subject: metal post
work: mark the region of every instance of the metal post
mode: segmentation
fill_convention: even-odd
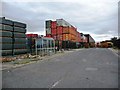
[[[47,39],[46,41],[46,45],[45,52],[45,56],[47,53]]]
[[[48,38],[47,41],[47,52],[46,50],[47,54],[47,56],[49,51],[48,48],[49,48],[48,43]]]
[[[42,41],[40,39],[40,55],[42,55],[42,50],[41,52],[42,46]]]
[[[50,50],[53,51],[52,48],[52,40],[50,40]]]
[[[54,50],[53,50],[55,54],[55,40],[53,40],[54,46]]]
[[[41,38],[42,40],[42,57],[43,55],[43,38]]]
[[[37,39],[35,39],[36,45],[36,56],[37,54]]]

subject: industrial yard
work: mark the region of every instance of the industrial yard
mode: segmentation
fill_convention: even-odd
[[[3,63],[2,67],[3,75],[2,77],[3,79],[2,87],[5,88],[39,88],[50,88],[48,89],[57,88],[68,88],[66,87],[73,88],[117,88],[118,86],[118,69],[117,71],[118,65],[118,53],[115,52],[110,49],[110,47],[113,47],[113,44],[105,41],[96,44],[95,41],[90,34],[85,34],[78,32],[76,27],[74,27],[63,19],[57,19],[57,21],[45,21],[46,23],[46,36],[44,36],[36,34],[24,34],[28,31],[25,28],[28,26],[24,23],[8,20],[4,18],[0,18],[2,19],[1,25],[2,25],[1,31],[2,33],[1,39],[2,43],[1,42],[2,50],[2,55],[1,59]]]
[[[30,0],[32,1],[26,0],[22,2],[21,1],[9,2],[6,0],[2,0],[2,4],[0,3],[3,8],[2,9],[3,14],[0,17],[0,50],[1,54],[0,59],[0,73],[1,79],[0,86],[3,90],[12,89],[22,89],[26,88],[30,89],[35,88],[42,89],[44,88],[49,90],[61,88],[79,89],[96,88],[106,89],[110,88],[114,89],[118,89],[120,85],[119,82],[119,71],[120,37],[118,36],[119,30],[119,23],[115,23],[120,19],[115,17],[120,14],[118,9],[118,15],[116,9],[119,8],[120,3],[116,0],[112,1],[108,0],[104,1],[90,0],[92,1],[86,0],[82,0],[75,2],[41,2]],[[115,6],[118,5],[118,7]]]
[[[94,48],[95,46],[95,41],[91,36],[90,34],[84,34],[77,31],[77,28],[70,24],[66,21],[63,19],[56,19],[56,21],[53,21],[49,20],[45,21],[45,26],[46,34],[45,36],[36,34],[26,34],[27,30],[26,28],[27,26],[25,23],[19,22],[14,21],[6,19],[5,17],[1,17],[0,19],[1,29],[0,29],[2,33],[0,39],[1,37],[1,44],[0,44],[2,48],[2,56],[12,56],[24,54],[38,55],[43,56],[51,54],[55,54],[55,52],[60,51],[72,49],[83,48]],[[4,62],[4,58],[2,61]]]
[[[118,88],[118,59],[117,55],[110,50],[108,49],[103,49],[105,48],[99,49],[92,48],[90,49],[86,49],[75,51],[57,56],[40,61],[36,63],[32,63],[25,66],[24,67],[22,66],[16,68],[10,69],[5,69],[3,72],[3,88],[27,88],[50,88],[48,89],[57,88]]]

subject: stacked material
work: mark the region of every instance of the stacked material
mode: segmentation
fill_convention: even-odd
[[[55,41],[56,45],[58,48],[62,48],[63,47],[63,43],[62,45],[63,41],[65,43],[68,43],[70,41],[72,43],[76,42],[77,38],[77,29],[70,24],[66,21],[62,19],[57,19],[56,21],[52,21],[50,20],[46,21],[46,37],[52,37]],[[64,46],[64,47],[68,47],[69,46],[65,46],[66,44]]]
[[[93,43],[91,43],[87,45],[91,45],[91,47],[94,47],[94,43],[95,43],[94,39],[89,38],[91,39],[89,40],[88,41],[88,37],[83,34],[82,34],[76,30],[78,29],[77,28],[70,24],[66,21],[63,19],[56,19],[56,21],[47,20],[46,23],[46,37],[51,37],[55,40],[56,44],[57,47],[60,48],[58,47],[63,48],[77,48],[85,46],[85,43],[89,43],[89,41]]]
[[[68,22],[63,19],[56,19],[57,23],[58,26],[69,27],[73,26],[72,25],[68,23]]]
[[[14,54],[22,54],[23,52],[23,54],[27,52],[27,48],[26,39],[26,33],[25,35],[26,31],[26,24],[18,22],[14,22],[13,28],[14,26],[13,37],[13,41],[14,41],[13,45],[14,51],[13,49]]]
[[[67,40],[74,42],[76,41],[76,36],[77,32],[76,28],[72,27],[63,27],[63,41],[69,41]]]
[[[25,27],[26,29],[26,24],[20,23],[21,22],[17,22],[10,20],[4,18],[6,17],[1,17],[0,20],[0,33],[1,31],[0,38],[1,39],[0,42],[2,56],[7,55],[13,55],[27,53],[27,49],[26,48],[27,46],[26,41],[26,37],[25,32],[26,34],[26,30]]]
[[[12,35],[13,31],[13,22],[11,20],[7,20],[4,18],[0,18],[0,45],[1,49],[0,50],[1,50],[1,54],[4,55],[12,55],[13,49],[12,51],[13,48],[13,44],[12,46],[13,42],[13,33]]]

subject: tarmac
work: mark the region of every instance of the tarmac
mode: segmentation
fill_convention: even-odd
[[[38,55],[39,56],[35,57],[35,55],[32,56],[36,58],[29,59],[30,58],[26,59],[17,59],[14,61],[8,62],[4,62],[0,64],[0,71],[3,70],[17,68],[27,65],[34,63],[40,62],[44,60],[49,60],[55,57],[69,53],[80,50],[83,50],[85,48],[80,49],[73,49],[61,51],[56,51],[58,52],[52,55],[50,55],[42,56],[42,57]]]
[[[29,64],[40,62],[45,60],[49,60],[55,57],[69,53],[76,51],[83,50],[87,48],[83,48],[81,49],[73,49],[61,51],[56,51],[58,52],[54,54],[49,56],[50,55],[42,56],[42,57],[38,55],[36,58],[28,59],[17,59],[14,61],[1,63],[0,66],[0,70],[4,70],[9,69],[21,67]],[[114,51],[114,55],[115,53],[118,57],[120,55],[119,52],[119,50],[111,48],[108,49],[111,50],[113,53]],[[35,56],[34,54],[33,57]]]

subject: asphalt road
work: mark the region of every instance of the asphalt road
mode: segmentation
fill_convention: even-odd
[[[3,71],[3,88],[52,88],[50,89],[55,88],[118,88],[118,57],[113,52],[108,49],[104,49],[94,48],[93,49],[89,49],[81,50],[69,53],[67,53],[61,56],[58,56],[50,60],[46,60],[36,63],[24,66],[25,67],[22,67],[14,69],[8,71],[8,70]]]

